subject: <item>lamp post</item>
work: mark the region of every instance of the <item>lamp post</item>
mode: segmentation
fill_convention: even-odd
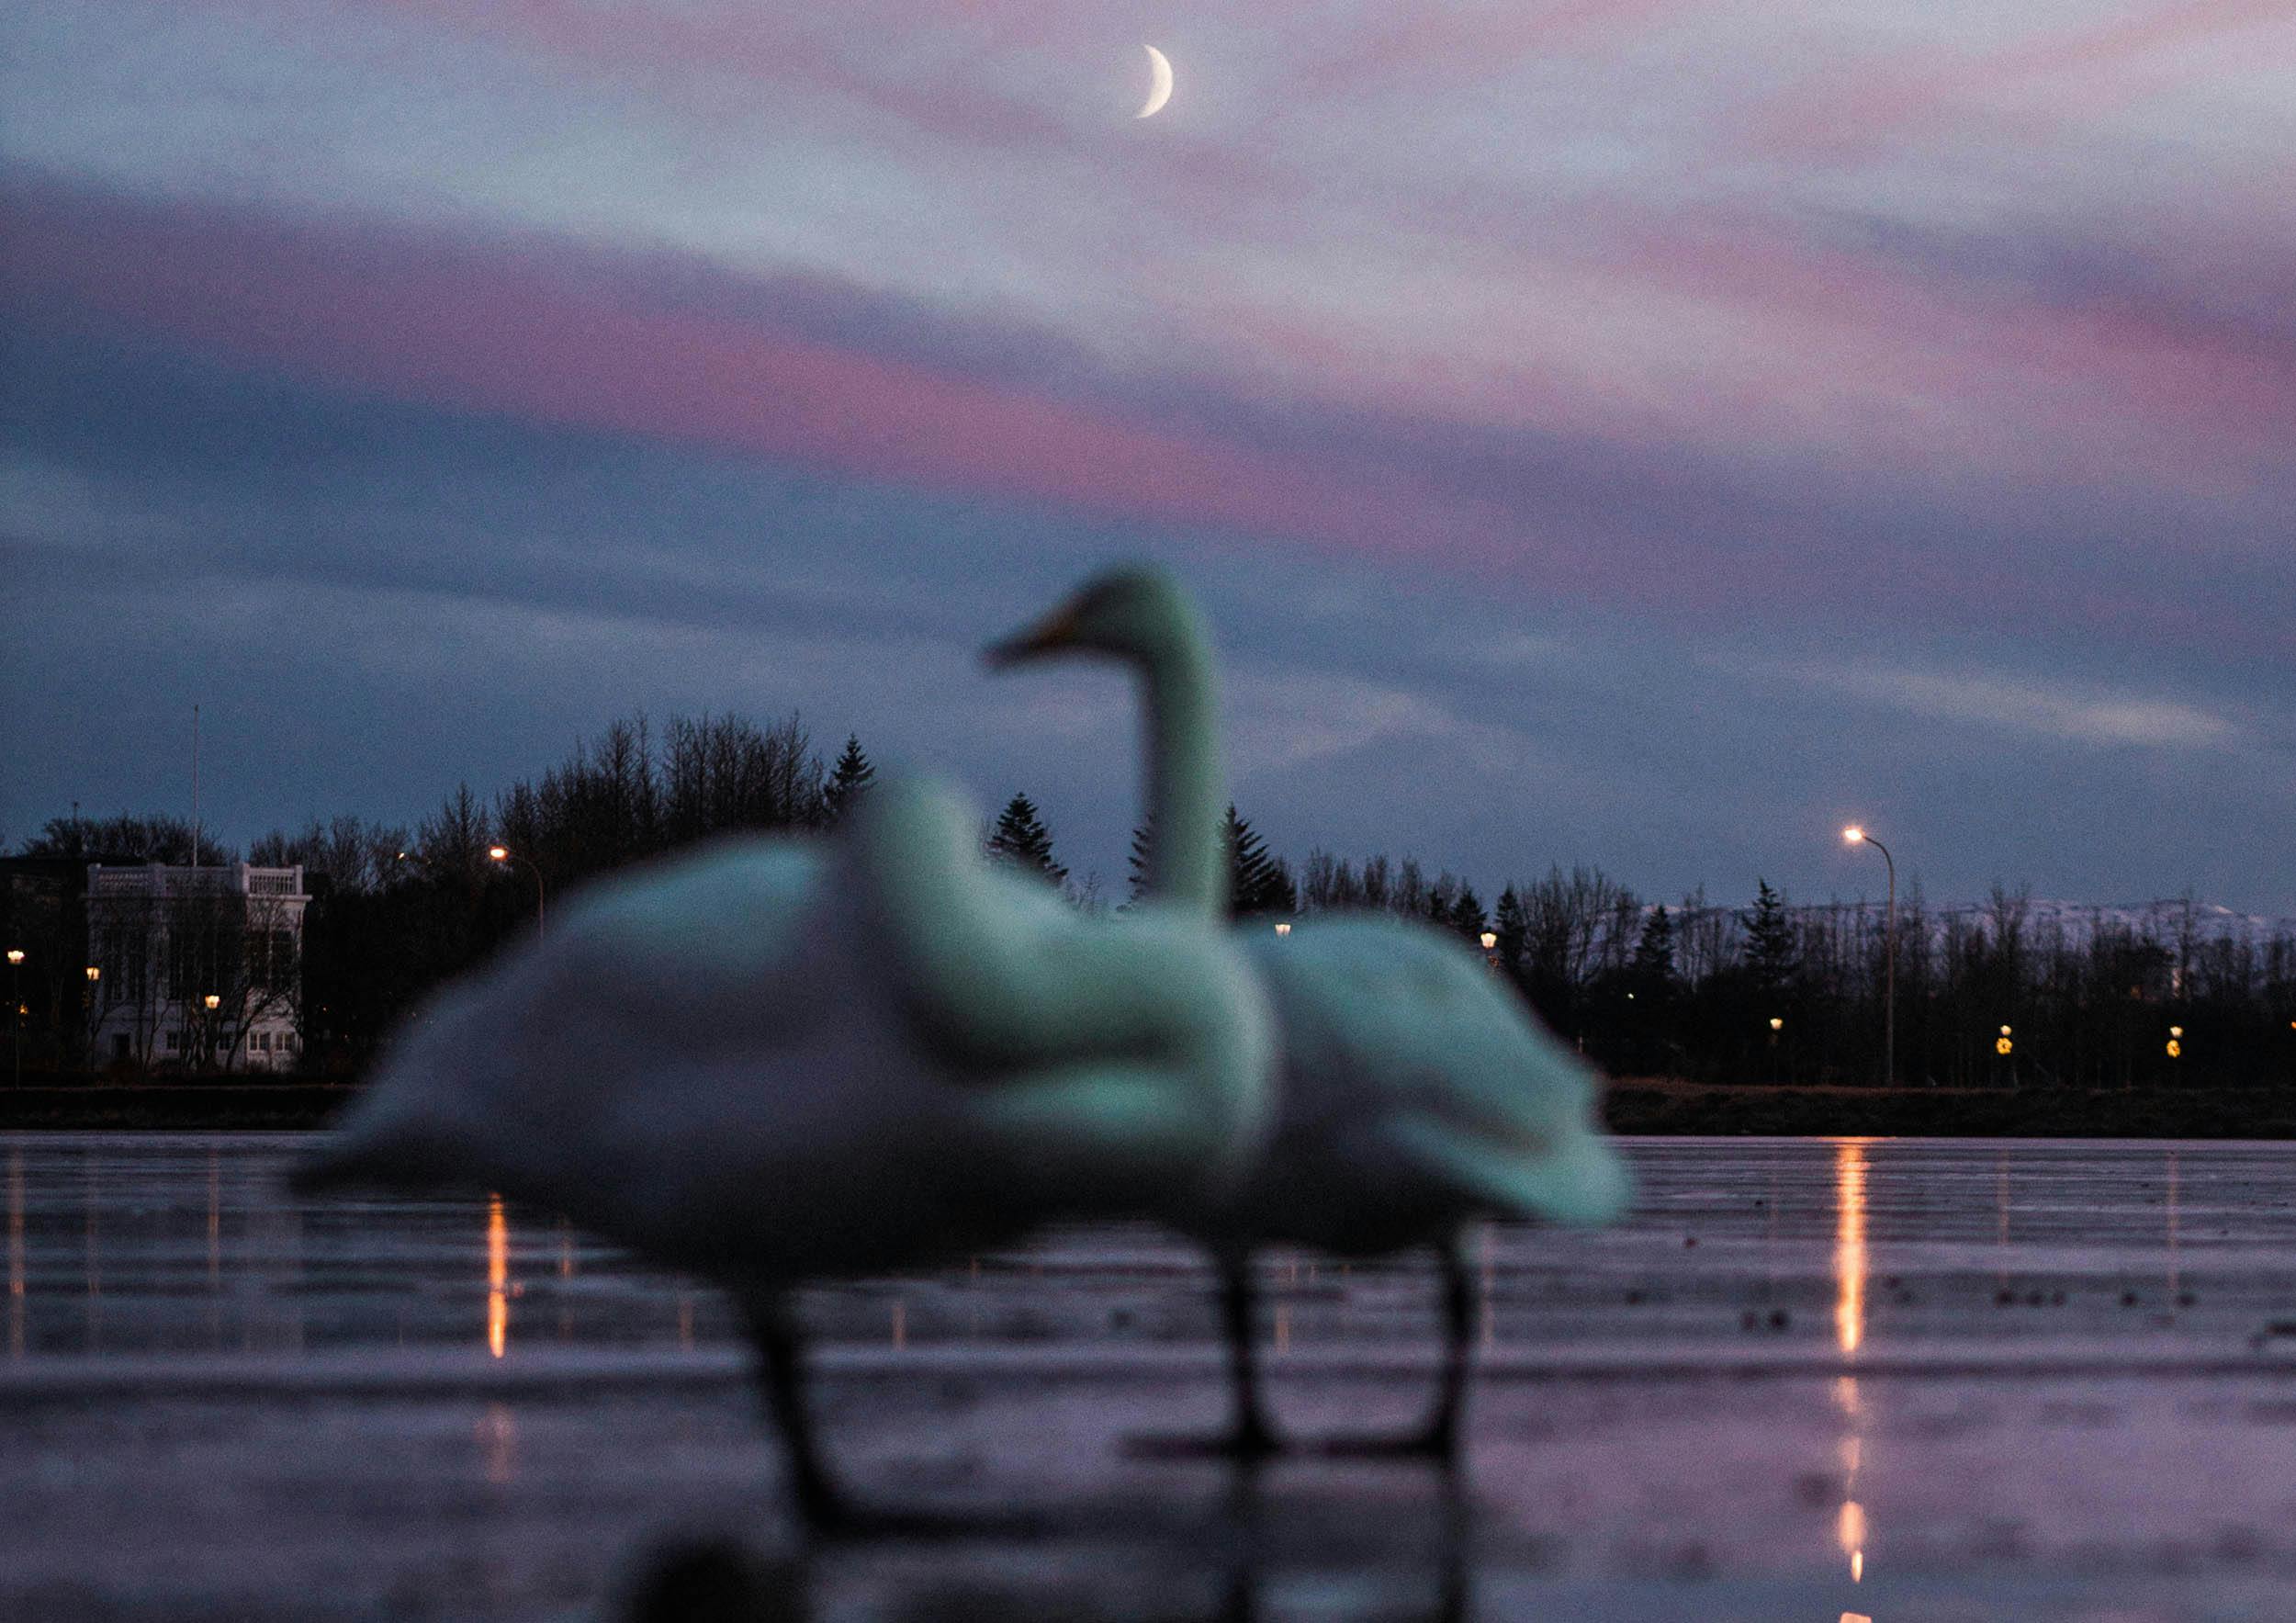
[[[1885,933],[1885,1088],[1894,1088],[1894,991],[1896,935],[1894,860],[1886,847],[1859,826],[1852,825],[1843,830],[1846,843],[1871,845],[1884,855],[1886,867],[1888,886]]]
[[[491,861],[506,865],[523,863],[534,876],[537,896],[537,939],[546,938],[546,903],[543,879],[538,867],[528,859],[512,852],[501,844],[489,847],[488,855]]]
[[[20,966],[26,955],[22,949],[7,949],[6,957],[11,969],[11,998],[14,1055],[13,1086],[21,1088],[21,1026],[24,1009],[20,996]]]
[[[220,1002],[219,995],[212,992],[204,995],[201,1000],[206,1013],[201,1025],[201,1044],[204,1063],[213,1064],[213,1051],[215,1040],[215,1016]]]
[[[101,976],[99,965],[90,964],[84,968],[86,989],[84,994],[84,1021],[86,1031],[86,1046],[85,1062],[90,1075],[96,1070],[94,1043],[96,1018],[95,994]]]

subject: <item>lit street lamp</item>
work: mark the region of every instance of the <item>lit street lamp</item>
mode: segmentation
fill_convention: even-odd
[[[90,964],[84,970],[86,988],[84,994],[84,1022],[86,1028],[86,1049],[85,1059],[88,1070],[92,1074],[95,1069],[94,1040],[96,1033],[95,993],[101,977],[101,968]]]
[[[1886,847],[1859,826],[1853,825],[1844,829],[1844,840],[1850,844],[1867,843],[1883,854],[1886,865],[1888,890],[1885,932],[1885,1088],[1894,1088],[1894,993],[1896,931],[1894,861]]]
[[[14,1064],[13,1085],[19,1088],[21,1084],[21,1029],[24,1009],[20,995],[20,966],[26,955],[22,949],[7,949],[6,957],[11,969],[11,1005],[13,1011],[14,1040]]]
[[[538,868],[530,860],[513,853],[502,845],[490,846],[487,854],[493,862],[506,865],[523,863],[534,876],[537,893],[537,938],[546,937],[546,903],[543,879]]]
[[[1292,929],[1292,924],[1289,921],[1278,921],[1273,926],[1275,934],[1279,938],[1288,937]]]

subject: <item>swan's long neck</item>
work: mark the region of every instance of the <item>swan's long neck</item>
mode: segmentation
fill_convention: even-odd
[[[1229,902],[1230,873],[1222,830],[1226,795],[1219,746],[1216,679],[1209,638],[1192,613],[1169,615],[1152,650],[1140,661],[1146,709],[1146,776],[1152,822],[1145,896],[1212,918],[1224,918]]]

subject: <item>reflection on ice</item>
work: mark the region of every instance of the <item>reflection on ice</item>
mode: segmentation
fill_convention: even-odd
[[[500,1359],[506,1355],[509,1311],[508,1227],[501,1198],[498,1195],[490,1195],[487,1228],[488,1264],[487,1342],[491,1356]]]
[[[1864,1343],[1866,1287],[1869,1268],[1866,1246],[1866,1141],[1850,1139],[1836,1147],[1835,1324],[1837,1343],[1845,1357],[1854,1358]],[[1841,1454],[1844,1484],[1837,1531],[1839,1545],[1848,1560],[1853,1584],[1863,1582],[1867,1529],[1866,1514],[1859,1499],[1859,1475],[1863,1464],[1864,1410],[1856,1375],[1845,1373],[1835,1384],[1835,1400],[1846,1422]]]
[[[1496,1225],[1475,1236],[1480,1335],[1470,1460],[1477,1614],[1718,1623],[1841,1617],[2279,1617],[2286,1605],[2234,1590],[2296,1572],[2296,1529],[2269,1510],[2286,1499],[2292,1341],[2263,1333],[2296,1305],[2296,1155],[2278,1144],[1966,1144],[1884,1140],[1633,1144],[1649,1208],[1622,1230],[1589,1235]],[[726,1303],[527,1209],[482,1198],[296,1207],[276,1180],[293,1139],[22,1134],[0,1141],[9,1350],[0,1360],[0,1616],[53,1616],[39,1584],[117,1584],[72,1616],[245,1615],[245,1572],[343,1574],[345,1615],[469,1610],[468,1584],[504,1619],[598,1615],[632,1546],[668,1530],[728,1527],[766,1552],[787,1548],[779,1487]],[[1214,1469],[1132,1460],[1122,1437],[1220,1414],[1219,1354],[1196,1255],[1152,1230],[1088,1228],[928,1274],[809,1295],[838,1463],[891,1499],[1098,1516],[1099,1542],[836,1555],[805,1580],[821,1618],[918,1617],[926,1590],[1005,1595],[1010,1615],[1120,1622],[1219,1615],[1224,1560],[1189,1543],[1219,1522]],[[1378,1429],[1417,1412],[1434,1353],[1427,1269],[1269,1259],[1271,1391],[1285,1419],[1308,1435]],[[1272,1534],[1259,1589],[1268,1617],[1425,1617],[1434,1483],[1419,1471],[1301,1461],[1266,1473]],[[285,1588],[263,1622],[298,1617]]]

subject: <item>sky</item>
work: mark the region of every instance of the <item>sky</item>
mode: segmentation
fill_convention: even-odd
[[[1936,905],[1978,900],[1996,881],[2099,904],[2181,894],[2268,916],[2296,915],[2296,20],[2284,0],[1735,6],[1695,0],[1504,0],[1471,5],[942,0],[800,7],[721,0],[32,0],[0,25],[0,841],[69,811],[190,809],[190,706],[202,707],[202,818],[230,841],[343,811],[412,824],[461,780],[490,795],[625,714],[801,713],[818,742],[954,774],[984,803],[1030,794],[1071,868],[1120,890],[1138,788],[1130,691],[1114,672],[1070,666],[992,677],[977,651],[1107,563],[1153,558],[1184,574],[1217,627],[1235,799],[1278,852],[1410,853],[1481,886],[1593,862],[1650,896],[1878,896],[1882,865],[1838,832],[1865,823]],[[1148,42],[1172,60],[1175,95],[1144,120]]]

